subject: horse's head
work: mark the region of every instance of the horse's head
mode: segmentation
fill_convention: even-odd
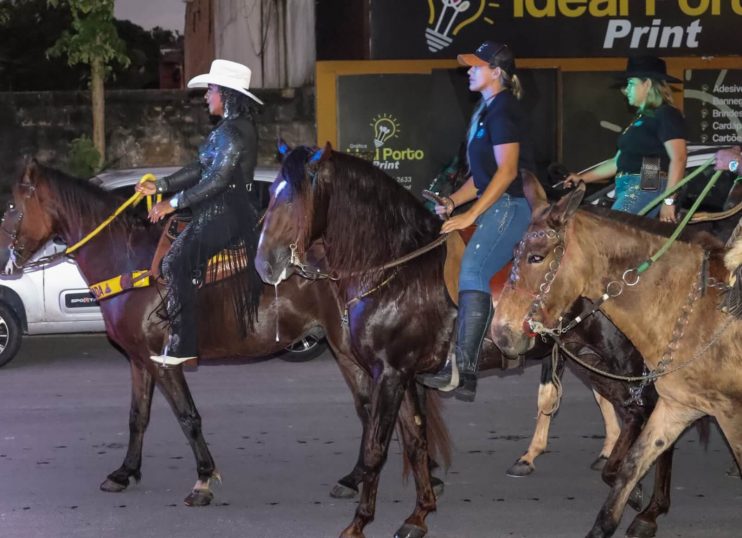
[[[45,208],[41,198],[44,190],[43,167],[33,160],[26,164],[19,180],[13,187],[11,199],[0,223],[0,269],[5,268],[5,273],[10,273],[16,268],[22,267],[36,251],[40,249],[53,234],[53,222],[49,208]]]
[[[279,141],[278,149],[283,158],[280,172],[270,189],[270,202],[265,214],[256,259],[256,268],[262,279],[268,284],[277,284],[291,275],[304,260],[305,252],[312,241],[320,232],[321,223],[314,221],[315,185],[318,181],[320,161],[328,158],[332,150],[329,145],[323,150],[302,146],[291,149],[284,141]]]
[[[517,250],[509,281],[499,300],[491,327],[493,340],[506,355],[516,356],[524,353],[534,345],[534,322],[551,327],[561,313],[567,309],[579,296],[582,288],[573,271],[564,266],[565,257],[569,254],[567,234],[571,217],[577,209],[585,193],[584,183],[554,204],[549,204],[543,189],[536,178],[530,173],[524,173],[524,189],[532,210],[532,221]]]

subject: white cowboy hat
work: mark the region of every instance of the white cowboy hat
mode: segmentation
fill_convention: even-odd
[[[257,97],[248,91],[251,77],[251,70],[246,66],[232,61],[217,59],[212,62],[209,73],[196,76],[187,83],[188,88],[206,88],[210,83],[232,89],[246,95],[260,104],[265,104]]]

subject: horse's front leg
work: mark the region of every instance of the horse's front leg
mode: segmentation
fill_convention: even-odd
[[[417,498],[415,510],[405,521],[404,525],[396,532],[395,537],[402,538],[422,538],[427,532],[427,527],[425,519],[430,512],[436,510],[436,497],[432,487],[430,468],[427,426],[427,419],[425,405],[426,393],[423,387],[413,383],[405,392],[405,396],[399,416],[399,420],[403,441],[404,449],[412,468],[416,484]]]
[[[617,416],[616,410],[611,402],[602,396],[593,388],[593,395],[602,415],[605,429],[605,439],[600,454],[590,466],[592,470],[602,471],[611,455],[621,434],[622,429]]]
[[[336,358],[340,371],[349,387],[354,400],[354,405],[362,426],[361,444],[357,461],[355,466],[349,474],[339,479],[331,489],[330,496],[334,498],[353,498],[359,493],[359,486],[363,476],[363,449],[367,431],[367,427],[371,414],[371,402],[373,383],[371,376],[361,368],[346,354],[334,350]]]
[[[375,512],[375,504],[380,472],[387,457],[390,440],[398,415],[401,402],[405,392],[404,386],[409,383],[409,379],[402,380],[402,373],[387,366],[377,380],[372,394],[371,407],[372,411],[362,446],[363,458],[363,486],[360,501],[353,520],[349,526],[345,528],[341,534],[341,538],[364,538],[363,530],[367,524],[373,520]]]
[[[335,351],[336,358],[342,374],[350,389],[354,399],[355,408],[362,425],[362,439],[356,464],[350,473],[340,478],[331,490],[330,496],[336,498],[351,499],[358,495],[363,477],[363,449],[366,430],[371,413],[371,395],[373,384],[370,375],[345,354]],[[443,493],[445,486],[444,482],[435,476],[431,476],[431,483],[436,497],[440,497]],[[404,399],[401,405],[401,415],[414,416],[416,409],[411,401]],[[429,468],[431,472],[439,466],[429,452],[428,456]],[[433,419],[440,421],[439,412]]]
[[[669,449],[687,426],[702,416],[701,412],[670,402],[660,397],[646,425],[619,468],[616,479],[607,499],[600,511],[587,538],[599,538],[612,536],[617,527],[630,495],[635,486],[644,475],[660,454]]]
[[[201,425],[201,418],[194,403],[183,373],[182,366],[158,369],[157,382],[175,414],[178,421],[190,444],[196,458],[198,479],[192,491],[184,500],[185,504],[189,506],[204,506],[209,504],[213,498],[213,494],[210,489],[210,483],[212,479],[221,480],[216,470],[214,462],[203,436]]]
[[[625,458],[646,422],[650,411],[636,404],[617,407],[623,426],[611,453],[603,467],[601,475],[604,482],[609,486],[613,486],[616,482],[620,464]],[[638,511],[642,510],[643,495],[641,482],[636,484],[627,502],[631,508]],[[623,386],[616,385],[620,389],[617,394],[616,401],[625,402],[630,396]],[[616,381],[617,384],[622,382]]]
[[[141,468],[143,437],[149,422],[154,385],[153,374],[146,369],[140,358],[130,356],[129,360],[131,372],[132,388],[129,421],[129,442],[127,452],[121,466],[109,475],[105,481],[99,486],[101,490],[109,492],[120,492],[127,488],[132,476],[138,483],[141,478]]]
[[[560,394],[556,386],[552,381],[553,371],[552,356],[545,356],[542,361],[541,379],[538,391],[537,404],[538,409],[536,427],[527,451],[517,459],[515,463],[506,471],[507,475],[513,477],[521,477],[529,475],[535,471],[534,461],[540,455],[546,451],[551,420],[554,412],[558,406]],[[560,357],[557,367],[557,376],[561,379],[564,369],[564,361]]]
[[[670,490],[674,447],[671,447],[658,457],[656,465],[654,488],[651,500],[645,509],[634,518],[627,531],[627,536],[634,538],[651,538],[656,535],[657,525],[657,518],[661,515],[665,514],[669,511],[670,503]]]

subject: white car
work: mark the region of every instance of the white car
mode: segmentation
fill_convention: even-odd
[[[0,274],[0,367],[10,362],[19,351],[23,334],[31,335],[69,333],[104,332],[104,323],[97,302],[90,292],[74,261],[70,259],[64,259],[53,264],[11,275]],[[128,198],[133,192],[133,185],[146,173],[153,173],[159,178],[176,171],[179,167],[161,167],[149,169],[108,170],[90,180],[107,190],[117,191]],[[319,329],[305,336],[290,346],[280,357],[291,361],[309,360],[321,354],[325,349],[324,334]],[[276,177],[277,169],[259,167],[255,173],[255,178],[264,188],[258,187],[261,201],[267,205],[267,187]],[[51,241],[33,257],[37,259],[64,250],[67,246],[55,241]]]

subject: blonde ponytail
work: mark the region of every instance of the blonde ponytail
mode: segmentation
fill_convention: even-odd
[[[522,85],[520,81],[518,76],[515,74],[510,75],[506,73],[504,69],[501,69],[500,83],[504,87],[510,89],[512,93],[516,98],[520,100],[523,96],[523,92]]]

